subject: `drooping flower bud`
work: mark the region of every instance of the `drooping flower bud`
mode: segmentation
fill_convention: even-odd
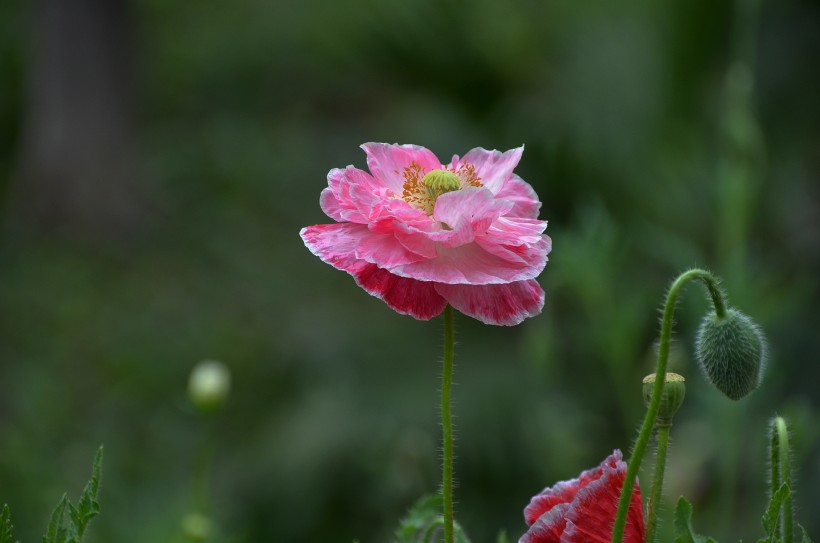
[[[212,412],[220,408],[227,400],[229,395],[231,378],[230,373],[226,365],[216,360],[205,360],[198,363],[191,372],[188,385],[188,395],[193,405],[203,412]]]
[[[685,396],[685,381],[684,377],[676,373],[667,372],[666,374],[657,416],[658,422],[669,425],[674,415],[678,410],[682,404]],[[656,374],[649,374],[643,380],[643,396],[646,407],[651,401],[656,379]]]
[[[730,399],[739,400],[757,388],[760,382],[766,359],[766,343],[761,329],[751,318],[730,307],[722,318],[713,311],[704,317],[697,335],[696,350],[696,358],[710,381]]]

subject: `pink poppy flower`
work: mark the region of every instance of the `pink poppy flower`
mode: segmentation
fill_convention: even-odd
[[[577,479],[561,482],[549,487],[533,498],[524,511],[525,520],[530,528],[520,539],[518,543],[610,543],[621,490],[624,482],[627,468],[619,450],[616,450],[597,467],[583,472]],[[639,486],[636,482],[631,499],[624,536],[623,543],[645,543],[645,532],[643,511]]]
[[[548,223],[537,219],[540,203],[532,187],[512,172],[522,156],[523,146],[503,153],[476,148],[444,165],[431,151],[417,145],[363,144],[370,174],[352,166],[328,172],[328,187],[321,192],[320,204],[324,212],[337,223],[305,227],[300,234],[307,247],[325,262],[350,274],[365,291],[383,300],[395,311],[426,321],[440,314],[448,303],[456,309],[487,324],[514,325],[541,312],[545,294],[535,279],[545,267],[552,240],[543,233]]]

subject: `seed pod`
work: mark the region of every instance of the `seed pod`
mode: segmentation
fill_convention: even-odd
[[[760,382],[766,359],[766,343],[761,329],[746,315],[730,307],[723,318],[719,318],[713,310],[704,317],[697,335],[696,350],[696,357],[707,378],[723,393],[732,400],[739,400],[757,388]]]

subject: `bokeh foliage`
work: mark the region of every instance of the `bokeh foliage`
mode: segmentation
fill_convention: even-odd
[[[698,292],[685,295],[678,314],[676,357],[669,369],[688,376],[687,400],[676,420],[667,472],[667,511],[682,492],[694,504],[700,528],[724,541],[758,534],[759,512],[765,502],[766,422],[774,411],[790,417],[794,433],[797,508],[809,514],[820,503],[819,330],[820,210],[818,143],[820,120],[820,7],[815,1],[763,2],[751,18],[732,2],[576,2],[416,0],[195,3],[163,0],[134,1],[136,156],[147,200],[142,231],[117,244],[103,244],[58,230],[39,231],[22,220],[6,221],[0,244],[0,485],[14,513],[17,537],[32,542],[61,489],[79,486],[92,452],[101,441],[106,447],[104,509],[86,538],[92,541],[181,541],[180,520],[189,508],[193,458],[206,424],[188,407],[184,394],[188,370],[203,357],[224,360],[234,372],[233,397],[217,425],[213,515],[220,529],[215,541],[387,541],[397,520],[420,495],[437,488],[437,387],[440,323],[420,323],[394,313],[306,251],[296,233],[303,226],[327,221],[317,203],[328,169],[353,164],[364,168],[363,141],[425,144],[443,159],[476,146],[504,149],[527,144],[519,172],[539,193],[555,248],[541,282],[548,294],[544,314],[514,329],[492,329],[465,318],[457,319],[457,517],[475,541],[491,541],[502,527],[513,536],[524,531],[521,509],[540,488],[596,464],[614,448],[628,449],[642,411],[641,378],[652,369],[658,307],[668,281],[687,266],[706,266],[722,277],[731,301],[764,326],[772,352],[764,384],[753,396],[735,405],[708,387],[691,360],[694,331],[706,306]],[[7,193],[17,181],[28,47],[26,2],[0,3],[0,186]],[[804,513],[807,530],[818,538],[820,520]]]

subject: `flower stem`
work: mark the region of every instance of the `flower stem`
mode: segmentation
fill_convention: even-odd
[[[444,311],[444,352],[441,389],[441,417],[443,436],[442,490],[445,539],[445,543],[453,543],[454,539],[453,486],[453,431],[451,411],[451,393],[453,373],[454,345],[454,310],[449,304]]]
[[[212,469],[217,439],[215,421],[210,418],[205,421],[205,427],[202,434],[194,463],[194,468],[192,480],[193,498],[193,505],[196,512],[206,514],[209,512],[211,499],[211,485]]]
[[[700,269],[692,269],[682,274],[674,281],[667,294],[663,313],[655,382],[651,401],[648,408],[629,462],[613,528],[611,543],[622,543],[628,510],[636,477],[655,423],[663,389],[670,346],[673,318],[678,294],[689,281],[697,279],[703,281],[711,297],[717,317],[724,318],[726,313],[726,305],[716,279],[710,272]]]
[[[770,478],[770,498],[775,495],[775,494],[781,485],[780,472],[780,451],[778,435],[778,417],[777,417],[771,421],[771,426],[770,431],[771,435],[770,452],[771,457],[770,462],[771,473]],[[778,518],[778,525],[780,521]]]
[[[773,476],[772,484],[773,486],[772,495],[778,490],[780,484],[791,484],[790,461],[790,451],[788,431],[785,421],[782,417],[776,417],[774,421],[777,444],[773,444],[772,451],[773,461],[777,461],[780,474],[780,480],[775,482],[775,466],[772,466]],[[782,506],[782,543],[792,543],[793,539],[793,513],[791,495],[784,499]],[[776,482],[778,487],[774,488]]]
[[[646,543],[653,543],[657,521],[657,512],[662,492],[669,437],[671,426],[671,422],[663,422],[659,420],[657,426],[657,442],[656,461],[654,470],[652,488],[647,513]]]

